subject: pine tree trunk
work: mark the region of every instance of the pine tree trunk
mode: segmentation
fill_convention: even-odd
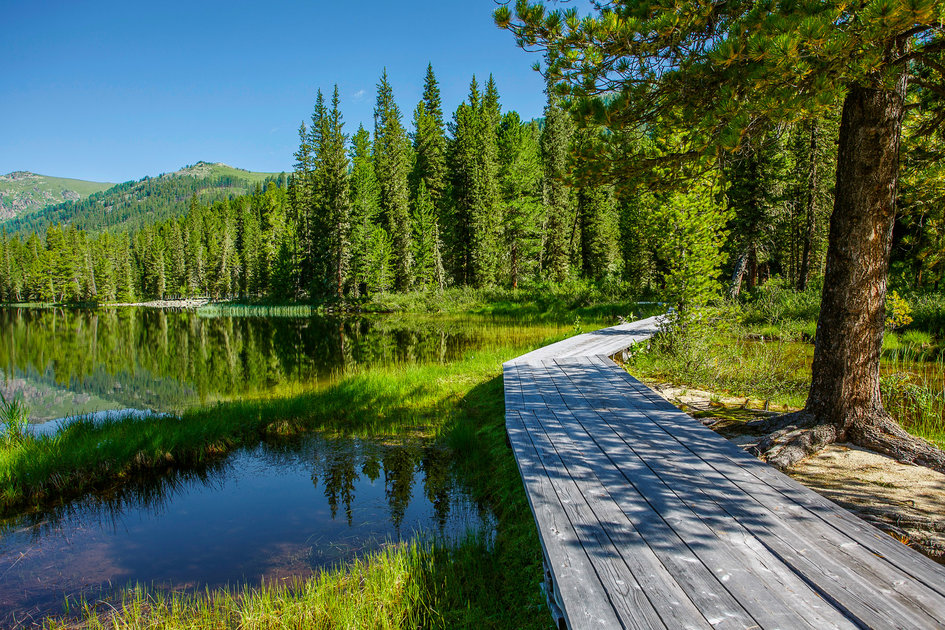
[[[819,175],[817,167],[817,121],[811,122],[809,167],[808,174],[808,195],[806,207],[806,230],[803,241],[803,249],[798,281],[798,290],[805,291],[809,279],[814,240],[816,233],[816,200],[819,183]]]
[[[731,299],[734,299],[738,297],[740,293],[742,281],[747,268],[749,249],[745,249],[739,256],[736,262],[731,281],[729,293]]]
[[[757,250],[754,243],[750,243],[748,247],[747,276],[747,288],[749,291],[753,291],[757,285],[758,277],[758,269]]]
[[[847,440],[905,461],[915,462],[945,472],[945,453],[928,443],[907,434],[883,408],[880,392],[880,357],[884,325],[886,288],[894,220],[901,126],[903,117],[906,76],[901,75],[894,90],[851,86],[844,102],[839,140],[835,203],[831,218],[821,310],[817,328],[810,393],[804,411],[770,421],[781,427],[753,450],[783,469],[833,441]]]
[[[883,412],[879,387],[879,360],[883,336],[887,277],[894,219],[905,79],[901,78],[898,90],[883,90],[851,87],[844,104],[840,130],[835,203],[831,219],[821,311],[816,338],[811,386],[806,411],[845,430],[855,418]]]

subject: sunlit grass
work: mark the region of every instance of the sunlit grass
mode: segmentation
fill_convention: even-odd
[[[46,627],[54,630],[80,626],[90,629],[236,628],[251,629],[288,628],[359,628],[371,629],[441,627],[547,627],[547,619],[539,608],[539,602],[524,600],[525,610],[498,611],[492,605],[484,609],[479,605],[488,598],[503,599],[494,590],[501,569],[495,565],[492,553],[479,541],[472,537],[454,548],[408,543],[392,545],[372,554],[308,579],[296,579],[236,589],[218,589],[203,593],[168,593],[140,586],[124,592],[120,601],[109,605],[89,600],[71,603],[70,619],[48,620]]]
[[[803,407],[809,390],[813,344],[783,339],[797,339],[778,324],[737,325],[692,327],[687,334],[669,334],[653,340],[645,351],[636,352],[628,366],[631,372],[643,380],[667,382],[735,397],[743,397],[768,402],[772,409],[798,409]],[[921,331],[910,330],[901,333],[889,332],[884,337],[881,371],[881,388],[885,408],[911,433],[945,447],[945,361],[941,350],[933,336]]]
[[[336,383],[311,392],[285,391],[263,398],[216,406],[185,415],[184,420],[98,428],[84,425],[58,439],[75,447],[79,434],[113,445],[137,440],[136,445],[120,452],[148,461],[174,451],[172,441],[205,445],[205,456],[210,457],[266,435],[272,437],[320,427],[349,433],[378,435],[419,431],[436,437],[453,450],[458,470],[474,501],[487,507],[496,518],[496,533],[491,540],[472,537],[452,547],[417,542],[392,546],[309,579],[201,593],[164,593],[148,587],[125,591],[120,601],[72,603],[64,621],[48,621],[48,627],[127,628],[388,628],[421,627],[547,628],[549,620],[538,585],[542,574],[540,545],[514,459],[506,444],[501,362],[529,350],[530,346],[469,353],[460,361],[447,365],[387,367],[344,376]],[[93,448],[93,440],[79,450]],[[143,425],[155,424],[153,432]]]

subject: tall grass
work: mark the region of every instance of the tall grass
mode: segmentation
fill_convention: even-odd
[[[19,398],[8,399],[0,392],[0,443],[6,446],[18,447],[31,438],[28,434],[30,411],[27,405]]]
[[[802,321],[784,317],[783,313],[791,313],[792,317],[803,311],[807,298],[795,296],[797,308],[781,308],[795,298],[777,301],[777,307],[763,316],[749,308],[741,311],[731,305],[715,309],[708,309],[685,326],[666,331],[635,354],[627,367],[642,379],[661,380],[718,393],[770,402],[777,409],[803,407],[810,385],[810,370],[813,354],[813,344],[788,340],[796,338],[785,332],[784,323]],[[910,432],[945,447],[945,358],[935,337],[925,331],[910,329],[899,333],[887,332],[884,339],[881,367],[881,391],[885,408]]]
[[[387,628],[420,627],[546,628],[550,620],[538,585],[542,576],[540,545],[514,459],[506,444],[501,362],[529,348],[507,349],[475,352],[453,365],[384,368],[353,375],[315,393],[285,392],[276,397],[216,406],[167,424],[187,432],[186,443],[200,442],[189,432],[222,422],[231,428],[227,437],[218,435],[220,428],[212,428],[202,441],[224,450],[246,440],[237,428],[246,425],[247,436],[284,435],[318,426],[350,432],[381,433],[420,431],[435,435],[453,450],[460,474],[475,501],[496,515],[496,534],[491,540],[471,537],[452,547],[421,543],[392,546],[309,579],[202,593],[166,593],[141,587],[125,592],[118,603],[72,603],[67,619],[47,621],[47,627],[126,628]],[[168,428],[151,432],[127,453],[146,452],[145,459],[172,450]],[[112,426],[97,434],[93,426],[81,429],[109,444],[136,439],[134,429],[145,430],[147,422],[131,427]]]
[[[770,341],[754,332],[754,341],[745,340],[750,329],[737,324],[737,317],[730,306],[714,309],[707,309],[684,325],[667,329],[634,354],[628,366],[632,373],[645,380],[660,380],[734,396],[766,400],[778,406],[798,407],[803,404],[809,384],[809,370],[810,348],[803,344],[783,341],[776,337]]]

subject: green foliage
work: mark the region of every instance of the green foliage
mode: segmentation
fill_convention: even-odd
[[[899,296],[898,291],[890,291],[886,297],[886,306],[885,327],[889,330],[894,330],[909,325],[913,320],[910,314],[912,310],[907,300]]]
[[[809,346],[777,340],[748,342],[741,341],[746,333],[737,323],[739,316],[736,305],[705,308],[688,314],[682,314],[643,350],[634,354],[628,367],[632,373],[640,377],[668,381],[678,386],[689,386],[727,395],[751,397],[796,407],[803,404],[809,385],[809,359],[811,350]]]
[[[657,254],[665,263],[667,270],[664,276],[663,298],[675,304],[682,310],[688,310],[705,304],[718,295],[719,284],[718,275],[724,256],[721,246],[725,233],[724,227],[729,214],[725,205],[717,200],[717,189],[712,181],[705,179],[696,183],[686,192],[674,192],[656,201],[657,205],[646,218],[652,225],[652,232],[662,234],[656,245]]]
[[[375,126],[373,154],[379,190],[379,205],[382,226],[386,228],[391,240],[390,258],[394,287],[400,290],[408,290],[412,283],[412,228],[410,221],[408,179],[409,174],[408,151],[409,146],[406,133],[402,126],[400,110],[394,101],[393,93],[385,70],[378,85],[377,101],[374,112]]]
[[[28,433],[30,411],[21,398],[15,397],[9,400],[0,392],[0,444],[18,447],[31,439]]]
[[[545,108],[545,118],[541,138],[541,150],[543,170],[543,197],[545,208],[545,231],[541,261],[542,267],[554,281],[562,282],[569,276],[573,245],[570,228],[573,223],[574,206],[572,189],[567,185],[569,165],[568,159],[573,132],[573,124],[569,116],[558,106],[551,94]]]

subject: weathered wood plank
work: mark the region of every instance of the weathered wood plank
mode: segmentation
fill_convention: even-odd
[[[596,571],[622,621],[630,628],[666,628],[650,602],[644,590],[626,564],[595,513],[595,508],[600,509],[599,501],[588,502],[589,495],[585,494],[589,486],[587,477],[577,475],[565,465],[538,421],[536,416],[550,412],[533,411],[521,414],[524,424],[561,503],[580,539],[585,551],[592,560]],[[700,627],[691,622],[690,627]]]
[[[719,467],[728,478],[748,484],[760,484],[767,496],[772,490],[781,496],[774,498],[777,505],[799,514],[806,512],[817,517],[822,523],[866,548],[873,557],[885,558],[909,576],[945,597],[945,567],[924,557],[857,517],[792,479],[747,454],[735,445],[726,440],[715,447],[704,451],[708,462]],[[675,416],[668,416],[661,423],[666,431],[677,438],[682,444],[700,449],[714,443],[715,433],[695,422],[690,423],[675,421]],[[628,393],[635,391],[654,408],[679,413],[675,407],[621,370],[617,373],[626,384]]]
[[[609,629],[624,627],[607,597],[594,569],[560,503],[537,453],[524,427],[520,413],[516,410],[507,410],[506,415],[507,430],[525,487],[529,503],[538,525],[542,547],[555,581],[555,588],[560,592],[565,614],[572,627]]]
[[[507,430],[559,598],[571,627],[689,628],[854,628],[945,628],[945,567],[940,567],[746,453],[676,409],[606,358],[655,333],[659,317],[573,337],[504,363]]]
[[[733,481],[704,459],[715,459],[724,469],[731,470],[751,457],[740,450],[733,454],[735,459],[727,461],[715,456],[717,449],[698,449],[673,439],[659,424],[671,421],[703,433],[709,431],[678,410],[662,411],[644,405],[636,413],[642,413],[656,423],[621,423],[618,430],[627,443],[675,453],[680,466],[669,470],[662,461],[654,460],[653,464],[678,484],[692,479],[712,481],[697,490],[715,502],[721,513],[750,524],[763,543],[792,561],[792,568],[818,587],[825,595],[844,605],[871,627],[895,627],[902,620],[912,627],[937,627],[939,618],[945,618],[945,602],[925,585],[910,579],[896,566],[869,552],[850,536],[826,524],[814,514],[777,496],[767,484]],[[616,408],[612,415],[617,419],[634,412]],[[713,433],[706,437],[711,446],[723,439]]]
[[[660,515],[706,564],[725,577],[715,588],[728,590],[747,611],[764,627],[853,628],[843,616],[828,606],[821,597],[762,545],[756,543],[749,532],[736,523],[706,519],[693,503],[692,497],[698,490],[698,481],[661,478],[654,465],[667,463],[672,466],[673,451],[662,448],[647,448],[644,455],[629,446],[604,418],[592,411],[581,411],[568,414],[570,422],[561,422],[567,432],[583,431],[598,448],[596,460],[605,462],[604,466],[623,473],[624,483],[636,487]],[[710,505],[707,511],[711,515],[721,510]],[[612,484],[620,484],[621,479],[611,474]],[[643,415],[638,413],[637,421],[650,422]],[[562,370],[561,378],[568,378]]]

